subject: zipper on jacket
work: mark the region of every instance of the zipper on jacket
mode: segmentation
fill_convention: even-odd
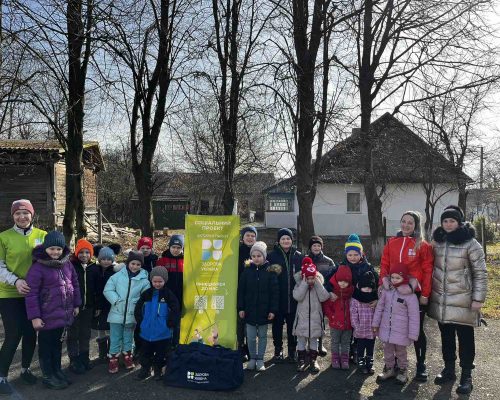
[[[84,310],[85,310],[86,306],[86,302],[87,290],[88,290],[87,285],[87,269],[82,265],[83,270],[84,282],[84,293],[82,297],[82,305],[81,309]]]
[[[291,312],[290,287],[290,269],[291,255],[292,247],[290,247],[290,252],[288,257],[281,246],[279,246],[284,258],[285,263],[287,270],[287,312],[289,313]]]
[[[442,322],[444,322],[445,311],[446,305],[445,307],[446,299],[446,293],[447,273],[447,262],[448,246],[448,242],[446,241],[445,245],[444,264],[443,285],[443,291],[441,303],[441,307],[442,311],[441,314]]]
[[[125,306],[123,322],[123,325],[126,325],[127,310],[128,306],[129,297],[131,286],[132,279],[129,275],[129,282],[128,286],[126,299]],[[128,275],[128,270],[127,273]]]
[[[309,308],[308,312],[309,316],[308,320],[309,330],[309,338],[311,338],[311,291],[309,287],[308,290],[308,298]]]
[[[394,289],[394,291],[392,295],[391,302],[389,317],[389,332],[387,340],[389,341],[391,336],[392,326],[392,311],[393,307],[394,297],[396,295],[397,291],[397,289]]]
[[[401,264],[403,262],[402,259],[403,252],[405,244],[406,238],[406,236],[403,236],[403,242],[402,246],[400,250],[400,260],[399,260]]]

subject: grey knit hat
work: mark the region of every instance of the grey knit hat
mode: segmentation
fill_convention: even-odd
[[[168,271],[166,268],[159,266],[153,268],[150,273],[150,280],[154,279],[153,278],[153,277],[158,276],[162,278],[165,282],[165,284],[168,280]]]
[[[267,246],[265,242],[261,241],[257,241],[252,247],[250,251],[250,256],[256,251],[260,252],[263,256],[265,260],[267,257]]]
[[[111,248],[107,247],[102,247],[104,248],[101,248],[98,254],[98,260],[107,259],[112,260],[114,263],[116,257],[114,252]]]
[[[130,262],[135,260],[140,262],[142,267],[144,264],[144,256],[142,252],[138,251],[131,250],[128,254],[126,265],[128,266]]]

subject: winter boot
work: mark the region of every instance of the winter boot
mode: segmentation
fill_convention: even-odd
[[[133,353],[129,351],[125,353],[124,352],[123,357],[124,365],[126,369],[133,369],[135,368],[134,359],[132,354]]]
[[[428,374],[426,368],[426,364],[424,363],[417,363],[416,368],[416,374],[415,379],[420,382],[427,382],[428,378]]]
[[[445,362],[445,366],[441,373],[437,375],[434,381],[435,384],[440,385],[441,385],[447,382],[454,381],[456,378],[455,366],[455,362],[454,361],[450,362]]]
[[[463,367],[462,371],[459,385],[456,390],[457,395],[458,394],[470,394],[473,388],[472,379],[472,375],[471,377],[472,370],[470,369],[464,369]]]
[[[104,362],[107,361],[107,356],[109,349],[109,340],[108,336],[103,338],[97,338],[96,341],[98,345],[99,359],[100,362]]]
[[[54,371],[54,376],[61,381],[67,383],[65,384],[70,385],[73,383],[65,373],[60,369]]]
[[[387,368],[385,365],[383,371],[383,372],[377,376],[377,379],[376,379],[378,383],[386,381],[392,378],[396,377],[397,374],[395,369],[393,368]]]
[[[317,359],[318,355],[318,351],[314,350],[310,350],[309,353],[310,364],[310,369],[312,373],[316,373],[320,371],[320,368]]]
[[[324,357],[327,356],[328,353],[326,348],[323,345],[323,340],[322,336],[319,340],[318,353],[320,357]]]
[[[79,357],[81,365],[84,367],[85,371],[88,371],[92,369],[93,367],[90,362],[90,359],[89,352],[83,352],[82,354],[81,352]]]
[[[64,389],[68,387],[67,383],[58,379],[55,375],[44,375],[42,379],[42,384],[49,389],[55,390],[59,390]]]
[[[154,378],[155,381],[161,381],[163,375],[162,374],[162,367],[160,366],[154,366],[153,370]]]
[[[112,374],[114,374],[118,372],[119,368],[119,360],[117,355],[111,355],[109,358],[108,368],[108,372]]]
[[[297,371],[299,372],[303,372],[306,368],[306,351],[304,350],[299,350],[298,352]]]
[[[408,382],[407,369],[405,368],[400,368],[397,373],[396,379],[396,383],[402,385],[406,384],[407,380]]]
[[[366,356],[365,359],[364,365],[362,371],[365,374],[373,375],[375,371],[374,372],[373,365],[373,359],[374,358]]]
[[[339,369],[341,368],[340,359],[340,354],[338,353],[332,353],[332,357],[331,364],[333,369]]]
[[[86,370],[83,364],[82,364],[79,356],[70,356],[70,361],[69,370],[73,373],[79,375],[83,374],[87,371]]]
[[[349,363],[349,354],[347,353],[343,353],[345,354],[341,354],[340,359],[341,357],[341,369],[346,370],[347,370],[350,368]]]

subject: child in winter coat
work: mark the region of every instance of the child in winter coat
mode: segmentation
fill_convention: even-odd
[[[178,301],[181,315],[182,315],[183,293],[183,272],[184,256],[183,252],[184,244],[184,239],[183,235],[172,235],[169,241],[169,246],[167,250],[162,253],[162,257],[157,261],[156,265],[165,268],[168,272],[168,279],[166,282],[166,287],[173,292]],[[180,330],[180,318],[179,318],[175,327],[174,327],[172,343],[174,347],[179,344]]]
[[[26,281],[30,288],[29,292],[26,296],[26,308],[28,319],[32,321],[33,328],[38,331],[38,341],[39,361],[43,376],[43,384],[50,389],[62,389],[67,387],[70,382],[67,377],[61,370],[62,341],[63,333],[73,322],[79,311],[79,307],[81,303],[80,292],[77,275],[73,266],[68,258],[69,250],[66,245],[64,237],[60,232],[52,231],[46,235],[43,244],[33,249],[33,256],[34,262],[27,274]]]
[[[267,336],[268,324],[271,323],[279,309],[279,298],[277,274],[281,272],[275,267],[271,268],[266,260],[267,247],[264,242],[256,242],[252,247],[250,254],[251,258],[242,274],[238,287],[238,310],[240,318],[245,319],[247,340],[250,355],[250,359],[247,364],[247,369],[252,370],[265,371],[264,358],[267,342]]]
[[[67,350],[70,361],[69,370],[76,374],[82,374],[91,368],[90,365],[89,352],[92,321],[95,313],[99,308],[100,304],[98,300],[102,291],[101,277],[99,269],[97,265],[91,261],[93,254],[93,245],[84,239],[79,239],[76,245],[74,253],[70,258],[78,277],[80,291],[82,302],[79,313],[71,326],[68,330],[67,339]]]
[[[101,287],[98,301],[99,305],[93,323],[93,328],[98,331],[96,342],[98,343],[99,355],[99,361],[107,361],[109,350],[109,336],[108,332],[110,328],[107,320],[111,306],[104,296],[103,291],[106,284],[109,279],[116,272],[115,252],[109,247],[102,247],[98,253],[98,266],[100,275]]]
[[[330,280],[335,298],[323,303],[324,314],[328,317],[331,331],[332,368],[337,369],[349,369],[349,349],[351,341],[352,331],[350,312],[350,301],[353,293],[352,278],[351,270],[346,265],[341,265],[337,270]]]
[[[137,250],[143,253],[144,259],[144,263],[142,268],[148,273],[150,273],[152,269],[156,266],[156,264],[158,257],[153,251],[153,239],[149,237],[143,237],[138,240]]]
[[[107,320],[110,324],[110,352],[108,370],[111,374],[118,372],[118,357],[121,351],[124,355],[124,361],[126,369],[134,369],[134,364],[132,355],[134,331],[136,321],[134,315],[135,306],[139,299],[141,294],[150,287],[147,272],[141,268],[144,262],[144,255],[140,252],[130,251],[126,262],[126,266],[109,278],[104,289],[104,295],[111,305],[111,308]]]
[[[397,263],[390,266],[390,278],[392,286],[389,290],[382,290],[373,318],[372,326],[375,333],[384,344],[384,360],[385,364],[383,372],[377,376],[377,381],[385,381],[396,376],[397,383],[404,385],[408,381],[407,372],[407,347],[418,339],[420,325],[419,304],[417,297],[411,290],[407,290],[409,281],[408,268],[405,264]],[[398,362],[399,372],[396,372],[395,367],[396,357]]]
[[[135,316],[137,323],[140,328],[140,335],[142,340],[141,369],[138,375],[138,379],[142,380],[150,376],[151,365],[153,367],[155,380],[161,380],[162,374],[162,368],[165,366],[167,351],[171,346],[173,331],[179,320],[179,304],[177,298],[173,293],[166,285],[168,278],[168,271],[164,268],[160,267],[156,267],[151,270],[150,276],[152,287],[142,293],[140,298],[135,307]]]
[[[319,339],[324,335],[324,317],[321,304],[329,299],[330,295],[323,286],[324,280],[322,275],[318,273],[316,267],[313,263],[311,258],[305,257],[302,262],[301,271],[296,273],[294,276],[296,283],[293,292],[293,296],[297,303],[297,309],[294,324],[293,334],[297,337],[298,362],[297,371],[303,371],[307,368],[306,363],[307,348],[309,348],[309,354],[310,367],[312,372],[319,372],[319,366],[317,362],[318,353]]]
[[[351,324],[353,328],[353,335],[356,339],[357,354],[359,366],[362,368],[362,372],[370,375],[374,373],[373,364],[373,357],[375,341],[375,335],[372,328],[373,317],[375,309],[371,304],[378,300],[377,285],[377,278],[370,270],[362,275],[355,288],[351,301],[350,311],[351,317]]]

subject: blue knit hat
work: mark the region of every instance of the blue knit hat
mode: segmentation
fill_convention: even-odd
[[[351,250],[357,251],[361,256],[363,252],[363,247],[360,240],[358,235],[356,234],[351,234],[348,238],[345,244],[345,254],[346,254]]]
[[[277,236],[278,243],[283,236],[289,236],[293,241],[293,234],[291,230],[287,228],[282,228],[278,231]]]
[[[62,233],[58,231],[51,231],[45,236],[43,244],[43,248],[46,249],[50,247],[59,247],[63,249],[67,246],[66,245],[65,239]]]
[[[257,229],[253,226],[246,226],[241,229],[240,234],[241,239],[242,239],[246,232],[250,232],[254,233],[257,238]]]
[[[169,247],[174,246],[174,245],[179,246],[182,248],[184,248],[184,237],[183,235],[175,234],[177,235],[172,235],[172,236],[169,241]]]
[[[107,259],[112,260],[114,263],[115,259],[115,254],[113,250],[111,248],[107,247],[102,247],[98,254],[98,260]]]

